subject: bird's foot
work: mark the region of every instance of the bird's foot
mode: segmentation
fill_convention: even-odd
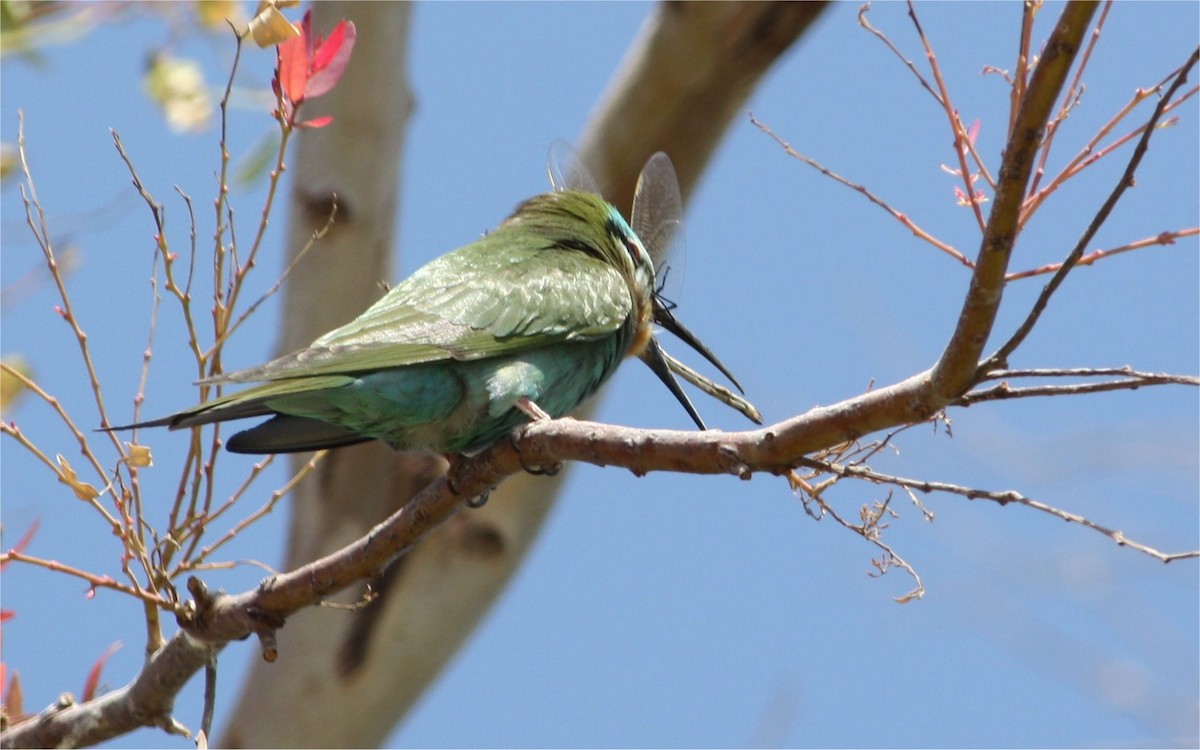
[[[532,475],[553,476],[560,472],[562,467],[562,462],[557,462],[547,465],[531,465],[526,463],[522,455],[519,439],[523,434],[525,428],[523,426],[515,429],[511,432],[509,438],[511,447],[518,455],[518,459],[524,471]]]
[[[509,436],[510,444],[518,455],[523,471],[533,475],[553,476],[561,472],[562,462],[557,462],[547,465],[528,465],[521,456],[520,440],[528,425],[523,425],[513,429]],[[526,397],[521,397],[516,404],[517,408],[529,416],[534,421],[543,421],[553,419],[550,415],[543,410],[534,402]]]
[[[489,500],[490,494],[494,487],[489,487],[482,492],[474,495],[468,498],[465,503],[468,508],[476,509],[484,506]],[[456,495],[463,494],[455,484],[450,474],[447,474],[447,485],[451,491]]]
[[[444,454],[449,464],[445,476],[447,485],[453,494],[458,495],[463,494],[455,481],[455,470],[463,456],[456,454]],[[470,497],[465,501],[468,508],[479,508],[484,506],[488,501],[490,493],[495,487],[490,487],[482,492]]]
[[[563,466],[562,462],[557,462],[547,465],[526,465],[522,460],[521,464],[524,471],[532,475],[549,476],[555,476],[560,472]]]
[[[535,402],[526,396],[521,396],[515,403],[515,407],[531,418],[531,421],[547,421],[553,418],[546,412]]]

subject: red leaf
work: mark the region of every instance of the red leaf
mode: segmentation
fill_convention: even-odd
[[[108,659],[118,650],[122,647],[122,643],[119,641],[110,645],[97,661],[95,662],[90,670],[82,692],[82,700],[86,702],[93,698],[99,685],[101,674],[104,666]]]
[[[28,546],[39,527],[40,523],[40,519],[35,519],[28,529],[17,543],[11,550],[18,553],[23,551]],[[2,570],[6,563],[0,563],[0,570]]]
[[[285,96],[296,105],[304,100],[309,63],[311,39],[310,33],[311,25],[309,10],[305,15],[300,27],[299,35],[277,45],[277,58],[278,62],[277,81]]]
[[[313,118],[296,124],[296,127],[310,129],[318,129],[329,125],[333,120],[333,116],[320,116],[322,117]]]
[[[314,49],[311,62],[311,67],[314,72],[325,68],[341,48],[346,36],[348,22],[350,27],[351,40],[354,35],[353,23],[343,20],[338,23],[330,34],[327,40],[318,35],[314,39]]]
[[[317,44],[310,66],[311,73],[304,91],[305,96],[311,98],[323,95],[334,88],[344,73],[351,56],[356,39],[356,28],[353,22],[342,21],[337,24],[327,40]]]

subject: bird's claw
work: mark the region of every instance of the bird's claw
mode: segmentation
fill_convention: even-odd
[[[524,435],[528,425],[521,425],[511,431],[509,435],[510,445],[517,454],[520,465],[525,472],[532,475],[551,476],[557,475],[562,470],[562,462],[555,462],[547,466],[535,465],[527,465],[523,458],[520,444],[520,440]]]
[[[462,495],[463,493],[457,485],[454,479],[454,470],[460,457],[452,455],[447,455],[446,457],[450,464],[445,476],[446,485],[454,495]],[[470,497],[466,501],[466,506],[474,509],[482,507],[487,503],[491,492],[494,487],[490,487],[480,493]]]
[[[563,465],[562,462],[557,462],[544,466],[534,465],[536,466],[528,466],[522,460],[521,465],[523,470],[531,475],[550,476],[556,476],[561,470]]]

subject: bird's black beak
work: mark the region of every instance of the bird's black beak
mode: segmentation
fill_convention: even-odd
[[[651,337],[648,344],[639,356],[675,396],[697,425],[703,431],[708,429],[674,376],[659,344],[655,338]],[[711,355],[706,355],[712,360]]]
[[[744,395],[744,390],[738,381],[709,348],[705,345],[688,329],[677,320],[656,294],[653,298],[653,318],[654,322],[677,337],[700,354],[717,368]]]

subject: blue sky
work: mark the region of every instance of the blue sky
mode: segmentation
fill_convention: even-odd
[[[1023,508],[928,495],[931,524],[900,495],[887,539],[921,574],[929,592],[922,602],[895,604],[911,585],[900,572],[870,578],[873,548],[829,521],[813,522],[781,479],[649,475],[576,465],[538,544],[493,611],[390,741],[415,746],[1195,746],[1198,740],[1200,598],[1195,560],[1164,565],[1093,532]],[[737,374],[769,422],[920,372],[934,361],[954,326],[968,271],[921,242],[861,196],[803,167],[740,116],[687,209],[687,269],[679,315]],[[553,138],[574,139],[651,6],[640,4],[422,4],[414,12],[410,60],[418,105],[407,140],[400,204],[400,274],[477,237],[529,195],[546,190],[545,157]],[[71,289],[114,414],[130,414],[146,336],[152,225],[111,145],[110,127],[118,130],[143,179],[168,210],[168,236],[182,250],[188,226],[175,184],[194,197],[206,236],[217,156],[215,133],[172,135],[139,86],[145,56],[169,37],[168,25],[147,7],[120,15],[77,41],[44,49],[36,62],[4,59],[0,135],[13,143],[21,108],[36,181],[58,249],[75,248]],[[903,434],[880,471],[1028,494],[1169,552],[1200,548],[1197,465],[1200,404],[1195,389],[1169,387],[1083,397],[984,405],[953,412],[953,439],[921,427]],[[747,107],[795,147],[883,197],[932,232],[973,256],[979,236],[968,211],[954,205],[951,138],[942,113],[898,61],[856,23],[854,3],[835,6],[756,91]],[[1143,370],[1195,374],[1200,358],[1197,239],[1107,259],[1071,276],[1014,362],[1017,367],[1130,366]],[[104,672],[110,686],[124,685],[142,660],[138,607],[110,592],[88,599],[77,580],[11,565],[4,573],[4,661],[21,672],[28,709],[39,710],[65,691],[79,692],[89,665],[115,640],[125,643]],[[1087,91],[1062,132],[1049,167],[1061,166],[1140,87],[1153,85],[1182,63],[1198,43],[1196,3],[1127,3],[1114,6],[1086,77]],[[13,185],[2,192],[3,353],[28,359],[39,382],[87,425],[95,420],[77,352],[48,283],[10,287],[40,265]],[[1020,5],[943,3],[918,7],[964,121],[982,123],[977,147],[995,169],[1007,121],[1008,89],[982,67],[1012,68]],[[116,575],[119,547],[93,514],[10,439],[1,441],[4,547],[37,519],[42,526],[29,552]],[[1157,134],[1136,182],[1092,246],[1109,247],[1197,224],[1197,102],[1179,108],[1180,124]],[[1124,150],[1071,183],[1031,222],[1014,255],[1014,270],[1053,262],[1065,256],[1124,168]],[[638,426],[688,429],[690,420],[643,367],[624,367],[605,391],[597,419]],[[145,414],[158,415],[193,403],[192,372],[163,353],[155,364]],[[225,356],[231,367],[252,366],[272,355],[277,307],[270,303]],[[29,398],[5,415],[51,451],[76,452],[45,405]],[[287,511],[278,511],[228,552],[230,558],[279,559]],[[182,38],[175,51],[200,59],[210,83],[223,82],[232,44],[221,36]],[[185,435],[149,434],[157,465],[143,481],[168,497]],[[234,158],[246,152],[272,125],[247,95],[231,120]],[[870,16],[915,61],[924,58],[901,4],[877,4]],[[237,680],[258,649],[235,643],[224,651],[217,722],[229,715]],[[1011,285],[996,328],[1000,337],[1019,324],[1045,277]],[[886,494],[881,488],[844,483],[831,498],[847,516]],[[257,583],[262,571],[244,566],[208,577],[212,586],[241,591]],[[265,87],[273,58],[258,52],[245,59],[239,85]],[[739,430],[741,417],[698,395],[696,405],[714,427]],[[257,283],[266,289],[280,270],[278,234],[273,231]],[[201,710],[197,684],[178,700],[179,720],[195,727]],[[260,185],[233,193],[239,216],[252,217],[262,201]],[[113,746],[190,746],[148,730]],[[230,456],[225,464],[231,489],[250,462]],[[1060,5],[1043,8],[1035,38],[1044,39]],[[256,503],[284,479],[278,471],[260,485]],[[1148,104],[1119,133],[1149,116]]]

